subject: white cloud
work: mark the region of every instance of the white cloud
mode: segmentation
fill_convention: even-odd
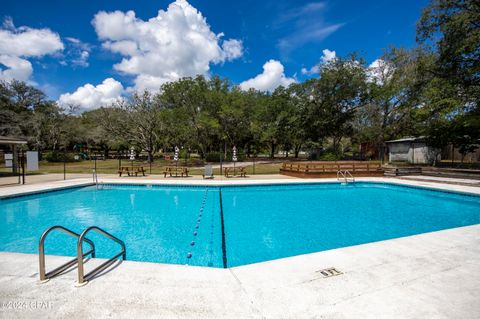
[[[58,34],[48,29],[35,29],[24,26],[16,28],[11,18],[6,18],[0,30],[0,80],[10,80],[14,79],[24,81],[28,81],[33,72],[32,63],[25,58],[37,58],[63,50],[64,46]]]
[[[272,91],[280,85],[285,87],[297,81],[293,78],[285,77],[284,70],[284,66],[278,61],[272,59],[266,62],[263,66],[263,72],[259,74],[253,78],[245,81],[240,84],[241,89],[246,90],[253,88],[262,91]]]
[[[95,16],[92,22],[98,36],[103,42],[102,47],[123,56],[121,62],[114,65],[114,69],[123,73],[135,76],[135,88],[140,90],[147,89],[157,90],[161,84],[187,76],[194,76],[198,74],[208,74],[211,63],[222,63],[242,56],[243,52],[242,42],[234,39],[222,40],[223,33],[216,34],[212,32],[204,16],[199,11],[184,0],[177,0],[169,5],[167,10],[159,10],[157,16],[146,20],[137,18],[134,11],[123,12],[119,11],[111,12],[100,11]]]
[[[88,59],[90,55],[89,51],[83,51],[79,52],[78,56],[71,61],[73,65],[79,66],[82,67],[87,67],[89,66]]]
[[[30,77],[33,71],[32,64],[27,60],[14,56],[4,55],[0,55],[0,80],[10,81],[14,79],[21,81],[27,81]],[[1,65],[3,65],[5,68],[3,71]]]
[[[391,79],[392,75],[393,75],[394,67],[383,59],[377,59],[371,63],[368,67],[367,72],[367,81],[372,82],[382,85],[387,81]]]
[[[311,2],[301,6],[295,6],[289,10],[288,9],[278,16],[277,20],[273,24],[272,29],[278,32],[280,36],[277,45],[282,55],[287,58],[290,52],[309,43],[317,43],[322,41],[345,25],[345,23],[331,23],[326,21],[325,17],[325,13],[328,9],[328,4],[325,2]]]
[[[62,94],[57,102],[62,106],[74,105],[79,107],[81,112],[82,111],[98,108],[102,106],[107,106],[115,102],[122,97],[124,89],[121,83],[112,78],[107,78],[102,83],[95,86],[89,83],[77,88],[76,92]]]
[[[326,49],[322,51],[323,54],[321,58],[322,63],[327,63],[332,61],[336,59],[336,52],[334,51],[328,50],[330,49]]]
[[[0,54],[21,57],[39,57],[56,52],[56,51],[63,50],[64,46],[58,34],[53,32],[48,29],[34,29],[24,26],[14,29],[16,30],[10,30],[0,29]]]
[[[320,71],[321,66],[333,61],[336,59],[336,52],[328,49],[324,49],[322,52],[323,54],[320,59],[320,63],[315,65],[309,69],[303,68],[301,69],[301,73],[305,75],[309,75],[318,74]]]
[[[222,47],[224,54],[226,60],[233,60],[242,56],[243,54],[243,46],[241,41],[235,39],[231,39],[223,42]]]
[[[301,73],[305,75],[308,75],[316,73],[316,65],[314,66],[313,67],[309,69],[305,68],[306,67],[301,68]]]
[[[66,53],[64,57],[65,59],[59,63],[66,66],[70,64],[73,68],[80,67],[84,67],[84,68],[89,66],[88,60],[90,56],[90,52],[92,48],[92,45],[85,43],[78,39],[70,37],[65,38],[67,44]]]
[[[138,51],[137,44],[135,41],[124,40],[120,41],[112,42],[108,41],[102,44],[103,48],[107,49],[115,53],[119,53],[126,56],[131,56],[136,55]]]

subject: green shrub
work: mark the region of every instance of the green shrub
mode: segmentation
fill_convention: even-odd
[[[50,151],[52,152],[47,152],[43,154],[43,159],[49,162],[64,162],[64,160],[67,162],[75,162],[74,155],[70,153],[66,153],[59,151]]]
[[[185,149],[181,149],[179,153],[179,158],[183,159],[187,158],[188,154],[188,150]]]
[[[329,152],[322,154],[319,158],[319,160],[326,161],[336,161],[341,159],[341,157],[336,155],[336,154]]]
[[[220,152],[211,152],[206,155],[205,160],[207,162],[220,162],[220,158],[224,159],[223,158],[223,154]]]

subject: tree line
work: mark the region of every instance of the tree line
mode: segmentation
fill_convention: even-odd
[[[336,58],[319,66],[319,74],[314,78],[269,92],[252,90],[244,91],[225,78],[197,76],[163,84],[158,92],[136,92],[112,105],[77,114],[73,105],[64,110],[37,88],[18,81],[0,83],[0,134],[27,138],[32,149],[49,150],[71,149],[80,143],[107,153],[112,150],[122,151],[132,147],[147,153],[150,161],[159,150],[169,151],[177,144],[185,150],[197,153],[203,158],[212,153],[227,153],[234,145],[247,156],[266,153],[273,157],[278,150],[297,158],[303,149],[314,155],[320,150],[331,159],[337,159],[357,150],[361,143],[383,152],[386,141],[407,136],[425,136],[428,144],[438,149],[451,143],[463,154],[474,151],[478,147],[480,136],[480,4],[476,1],[434,0],[425,8],[417,25],[417,46],[411,49],[391,47],[386,49],[382,57],[372,67],[356,54]]]

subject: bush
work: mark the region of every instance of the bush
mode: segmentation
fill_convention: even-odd
[[[65,159],[66,161],[67,162],[74,162],[75,160],[73,154],[69,153],[65,153],[60,151],[50,151],[52,152],[47,152],[43,154],[43,159],[49,162],[64,162]]]
[[[220,162],[220,158],[223,158],[223,154],[220,152],[211,152],[206,155],[205,160],[207,162]]]
[[[322,154],[319,158],[320,160],[325,161],[336,161],[341,159],[341,157],[336,155],[336,154],[329,152]]]
[[[185,149],[181,149],[179,153],[179,158],[183,159],[187,158],[188,154],[188,150]]]

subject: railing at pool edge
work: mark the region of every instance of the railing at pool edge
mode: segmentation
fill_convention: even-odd
[[[105,269],[112,264],[118,257],[122,256],[123,260],[126,260],[126,248],[123,241],[104,230],[96,226],[89,227],[79,234],[62,226],[57,225],[49,228],[42,234],[39,243],[39,265],[40,283],[44,283],[55,276],[61,273],[73,265],[78,264],[78,282],[75,286],[80,287],[88,283],[88,280]],[[62,265],[47,273],[45,270],[45,252],[44,245],[47,235],[52,231],[58,229],[65,233],[74,237],[78,238],[77,245],[77,257]],[[84,258],[89,255],[93,258],[95,258],[95,247],[93,242],[89,239],[85,237],[92,230],[116,242],[121,245],[122,251],[85,275],[84,274]],[[83,242],[86,241],[92,248],[83,254]]]
[[[104,188],[104,184],[103,181],[100,183],[101,187],[99,187],[98,176],[96,169],[93,169],[92,171],[92,175],[93,183],[94,183],[97,190],[102,189]]]
[[[75,237],[79,239],[81,235],[66,228],[62,226],[57,225],[49,228],[43,233],[40,239],[39,244],[39,268],[40,282],[42,283],[46,282],[51,278],[57,275],[77,263],[79,259],[77,255],[77,257],[47,273],[46,274],[45,259],[45,254],[44,243],[47,236],[50,232],[57,229],[71,236]],[[87,251],[86,253],[82,253],[81,258],[83,264],[83,258],[89,255],[93,258],[95,257],[95,247],[93,242],[89,238],[82,237],[81,242],[85,241],[91,246],[91,250]]]
[[[354,182],[355,182],[355,178],[354,177],[350,172],[351,171],[346,170],[344,171],[338,170],[337,173],[337,180],[340,181],[342,179],[343,179],[345,184],[348,184],[348,178],[351,178],[351,181]],[[340,177],[341,175],[342,177],[341,179]]]
[[[83,286],[88,283],[88,280],[97,274],[105,269],[116,261],[118,257],[122,256],[122,260],[126,260],[126,250],[125,245],[123,241],[102,229],[96,226],[91,226],[84,230],[78,239],[77,244],[78,275],[78,282],[75,286],[79,287]],[[87,233],[93,230],[121,245],[122,251],[111,258],[88,273],[84,276],[83,248],[82,243]]]

